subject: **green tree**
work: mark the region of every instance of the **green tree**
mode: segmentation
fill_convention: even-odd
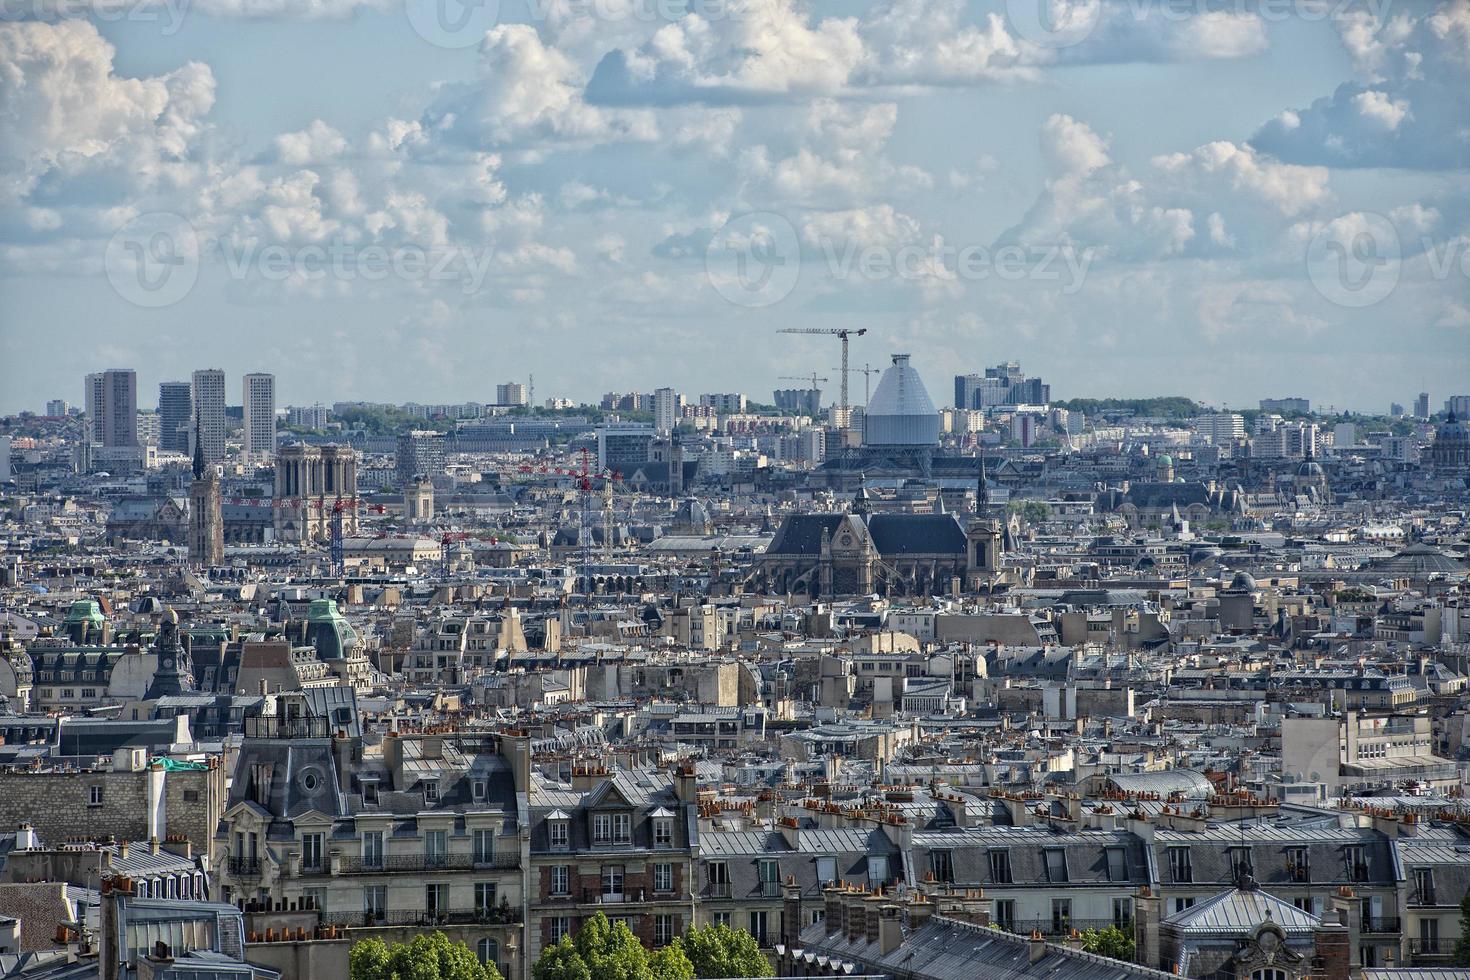
[[[1460,935],[1455,944],[1454,957],[1456,965],[1463,967],[1470,967],[1470,892],[1461,901]]]
[[[655,980],[695,980],[696,974],[693,966],[684,951],[680,942],[676,942],[652,953],[649,958],[649,966]]]
[[[437,931],[431,934],[421,934],[408,943],[397,943],[390,946],[377,939],[366,940],[353,945],[349,955],[350,980],[503,980],[494,964],[481,964],[465,943],[451,941],[444,933]]]
[[[768,977],[775,974],[751,933],[731,929],[724,925],[713,924],[690,930],[677,942],[699,978]]]
[[[1134,937],[1116,925],[1111,925],[1101,930],[1090,928],[1083,932],[1081,938],[1083,951],[1119,960],[1131,962],[1135,955],[1135,942]]]
[[[532,967],[533,980],[591,980],[591,971],[582,959],[570,937],[564,935],[558,943],[545,949]]]

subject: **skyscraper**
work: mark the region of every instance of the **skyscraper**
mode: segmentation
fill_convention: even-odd
[[[1422,392],[1416,397],[1414,412],[1415,417],[1423,419],[1428,419],[1433,415],[1430,404],[1430,394],[1427,392]]]
[[[195,418],[193,431],[201,441],[205,463],[213,464],[222,461],[225,454],[225,375],[221,369],[206,369],[193,372],[192,379],[193,406]]]
[[[108,448],[138,447],[137,423],[136,374],[132,369],[111,369],[99,374],[88,375],[87,384],[88,411],[93,431],[93,439]]]
[[[161,383],[159,388],[158,412],[160,429],[159,446],[161,450],[188,455],[190,448],[190,433],[192,414],[192,390],[189,382],[175,381]]]
[[[100,439],[101,431],[100,426],[104,396],[104,375],[100,372],[86,374],[84,389],[85,434],[88,442],[96,442]]]
[[[274,375],[262,373],[254,373],[243,376],[243,422],[244,450],[247,454],[274,454],[276,434]]]
[[[528,400],[526,386],[518,382],[514,381],[496,385],[496,404],[504,406],[525,406]]]
[[[655,432],[666,434],[673,431],[682,415],[683,397],[673,389],[665,387],[657,389],[654,393],[654,403],[653,410]]]

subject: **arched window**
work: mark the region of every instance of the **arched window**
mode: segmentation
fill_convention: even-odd
[[[1251,980],[1289,980],[1288,974],[1285,970],[1277,968],[1264,968],[1255,970],[1251,974]]]
[[[493,938],[487,937],[479,940],[477,947],[478,960],[483,964],[498,964],[498,941]]]

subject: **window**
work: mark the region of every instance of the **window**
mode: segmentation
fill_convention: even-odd
[[[1419,920],[1419,951],[1423,953],[1439,953],[1439,919],[1426,917]]]
[[[1121,882],[1129,880],[1126,864],[1126,851],[1122,848],[1107,848],[1106,852],[1108,881]]]
[[[671,818],[660,817],[653,820],[654,842],[655,847],[667,848],[672,846],[672,830],[673,822]]]
[[[1368,880],[1369,876],[1365,851],[1362,845],[1348,845],[1344,850],[1344,860],[1347,877],[1353,882],[1363,882]]]
[[[565,896],[570,894],[569,881],[569,866],[564,865],[550,867],[549,893],[554,896]]]
[[[886,882],[889,876],[887,856],[879,855],[868,855],[867,864],[869,883],[878,884]]]
[[[724,926],[728,928],[731,926],[731,913],[723,911],[710,913],[710,920],[711,924]]]
[[[381,869],[384,864],[384,833],[380,831],[371,831],[362,833],[362,863],[365,868],[374,869]]]
[[[598,813],[593,816],[593,845],[605,845],[612,843],[612,815],[607,813]]]
[[[439,882],[425,885],[425,912],[432,917],[436,917],[446,910],[447,894],[447,885]]]
[[[377,781],[369,781],[362,784],[362,790],[363,804],[371,806],[376,806],[379,802],[378,790],[379,789]]]
[[[303,834],[302,839],[301,864],[303,872],[314,872],[321,871],[323,867],[323,845],[324,839],[322,834]]]
[[[1112,917],[1114,925],[1127,932],[1133,918],[1132,898],[1122,897],[1115,897],[1112,901]]]
[[[548,919],[548,934],[550,943],[555,944],[570,933],[570,927],[569,918],[565,916],[553,916]]]
[[[1168,847],[1166,853],[1173,883],[1192,883],[1192,867],[1189,847]]]
[[[1412,905],[1436,905],[1435,885],[1433,875],[1433,869],[1428,867],[1414,868],[1414,878],[1415,892]]]
[[[494,830],[478,829],[473,832],[473,859],[475,863],[480,864],[490,863],[494,860],[495,846],[494,840],[495,836]]]
[[[479,940],[476,947],[477,957],[480,963],[484,965],[498,964],[498,954],[499,948],[497,939],[486,937]]]
[[[778,860],[772,859],[760,859],[758,863],[758,878],[761,897],[778,897],[780,893],[780,873]]]
[[[104,787],[99,785],[89,786],[89,805],[94,807],[103,805],[104,799]]]
[[[445,866],[447,859],[447,830],[427,830],[424,837],[425,845],[425,867],[436,868]]]
[[[1008,850],[1000,849],[992,849],[987,852],[991,883],[1004,884],[1012,882],[1012,876]]]
[[[424,780],[423,785],[425,803],[435,803],[439,801],[440,797],[439,785],[437,780]]]
[[[624,844],[631,843],[631,815],[627,813],[615,813],[613,817],[613,842],[617,844]]]
[[[675,916],[671,914],[659,914],[654,916],[654,943],[656,947],[663,947],[668,945],[673,941],[675,929]]]
[[[1053,934],[1061,934],[1070,931],[1071,917],[1071,899],[1053,899],[1051,903],[1052,930]]]
[[[1296,882],[1310,882],[1309,853],[1307,847],[1298,846],[1286,848],[1286,869],[1289,880]]]
[[[548,822],[550,837],[550,845],[552,849],[563,850],[569,848],[569,828],[568,821],[564,819],[554,819]]]
[[[713,898],[729,898],[729,880],[727,864],[721,860],[707,864],[707,872],[709,884],[709,895]]]
[[[1066,851],[1060,848],[1047,848],[1044,852],[1045,865],[1048,882],[1060,883],[1069,881],[1066,860]]]
[[[1173,912],[1178,913],[1193,907],[1195,903],[1195,897],[1173,898]]]
[[[472,780],[472,797],[475,802],[480,802],[485,800],[487,787],[486,780]]]
[[[326,889],[318,887],[303,889],[303,907],[309,909],[324,910],[326,902]],[[175,897],[170,894],[165,897]]]
[[[1008,931],[1013,929],[1015,920],[1015,902],[1011,899],[999,899],[994,902],[995,923],[1002,929]]]
[[[1227,849],[1231,867],[1232,880],[1238,884],[1244,878],[1253,874],[1251,856],[1251,850],[1247,847],[1234,847]]]
[[[673,865],[668,863],[660,863],[653,866],[653,890],[657,893],[668,893],[673,891]]]
[[[932,874],[937,882],[950,883],[954,882],[953,869],[953,856],[950,850],[936,850],[929,853]]]
[[[606,865],[601,868],[601,892],[604,897],[622,900],[624,885],[624,867],[620,865]]]
[[[836,859],[832,857],[817,857],[817,878],[819,883],[824,885],[837,880],[837,872]]]
[[[386,909],[386,885],[372,885],[364,888],[363,893],[364,914],[370,922],[379,922],[385,917]]]
[[[198,803],[200,798],[199,792],[196,790],[184,790],[182,794],[183,803]]]
[[[476,882],[474,886],[475,902],[475,909],[478,914],[485,915],[493,911],[496,904],[496,884],[492,882]]]
[[[768,913],[763,910],[752,910],[749,915],[750,921],[749,933],[756,938],[758,945],[764,947],[770,945],[767,941],[767,929]]]
[[[1288,975],[1285,970],[1277,968],[1264,968],[1252,971],[1251,976],[1251,980],[1288,980]]]

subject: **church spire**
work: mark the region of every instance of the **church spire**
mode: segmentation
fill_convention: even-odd
[[[978,453],[979,465],[976,493],[975,513],[982,516],[989,507],[990,499],[988,487],[986,466],[983,450]]]
[[[196,480],[202,478],[206,467],[205,459],[202,446],[202,427],[196,412],[193,463],[192,462],[193,475]]]

